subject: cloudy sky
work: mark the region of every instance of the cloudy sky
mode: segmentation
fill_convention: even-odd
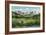
[[[27,12],[35,11],[39,12],[40,11],[40,7],[25,7],[17,6],[13,6],[12,5],[11,10],[15,12],[16,11],[29,11]]]

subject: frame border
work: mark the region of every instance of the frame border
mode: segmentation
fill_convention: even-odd
[[[45,30],[45,3],[34,2],[30,2],[18,1],[5,1],[5,33],[6,35],[10,34],[14,34],[25,33],[31,33],[40,32],[44,32]],[[19,4],[24,4],[35,5],[43,5],[43,30],[38,30],[30,31],[32,30],[26,31],[19,31],[13,32],[9,32],[9,5],[10,3],[14,4],[12,3],[16,4],[14,3]]]

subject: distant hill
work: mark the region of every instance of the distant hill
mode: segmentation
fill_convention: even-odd
[[[41,15],[39,13],[37,14],[33,12],[33,11],[27,14],[23,13],[22,14],[19,10],[18,12],[12,12],[12,16],[15,17],[13,16],[18,17],[37,17]]]

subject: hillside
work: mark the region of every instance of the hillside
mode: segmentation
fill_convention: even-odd
[[[29,14],[20,14],[16,12],[12,12],[12,27],[15,28],[27,27],[39,27],[40,25],[40,14],[35,14],[32,12]]]
[[[36,17],[34,16],[38,17],[39,15],[40,14],[35,14],[32,12],[31,12],[28,14],[20,14],[16,12],[12,12],[12,16],[15,17],[19,18],[26,17]]]

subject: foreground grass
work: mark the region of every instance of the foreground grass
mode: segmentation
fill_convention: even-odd
[[[40,20],[38,19],[26,18],[13,18],[12,21],[12,27],[15,28],[26,27],[33,27],[31,26],[35,27],[34,26],[36,27],[40,25]]]

